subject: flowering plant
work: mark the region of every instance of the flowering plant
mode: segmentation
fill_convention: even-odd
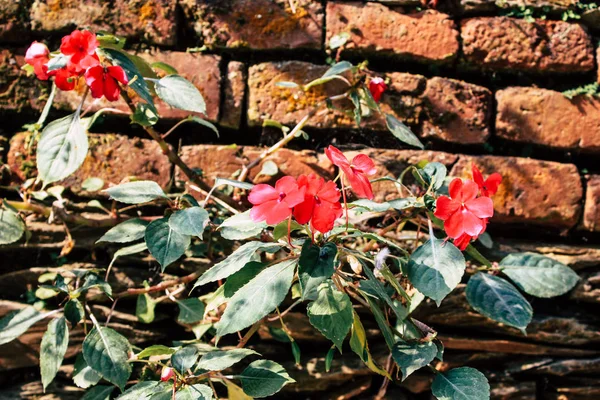
[[[248,171],[298,136],[313,110],[278,142],[233,176],[220,177],[212,188],[188,167],[154,127],[159,117],[153,100],[157,96],[172,107],[199,114],[206,113],[203,97],[191,83],[173,72],[159,79],[150,65],[122,50],[122,39],[77,30],[63,39],[58,53],[52,53],[41,43],[34,42],[25,55],[30,69],[41,80],[52,79],[56,88],[67,91],[84,86],[80,107],[70,116],[45,124],[52,96],[42,118],[32,129],[42,131],[37,144],[37,177],[17,190],[24,201],[5,199],[0,214],[0,245],[19,241],[26,229],[24,216],[49,218],[68,227],[74,225],[111,227],[97,242],[123,244],[105,270],[81,269],[56,273],[42,287],[46,297],[0,320],[0,345],[14,340],[35,323],[52,316],[40,346],[41,379],[45,389],[55,377],[69,346],[69,330],[82,325],[86,335],[72,375],[77,386],[89,389],[88,398],[109,398],[118,386],[120,399],[211,399],[227,388],[231,398],[268,397],[295,381],[279,363],[264,358],[248,346],[255,333],[269,323],[279,323],[280,328],[269,326],[269,334],[289,343],[296,363],[302,363],[300,348],[286,322],[289,311],[306,305],[306,321],[333,343],[325,358],[325,370],[346,344],[374,374],[380,374],[387,383],[404,379],[422,367],[433,372],[432,394],[440,399],[485,399],[491,396],[487,378],[469,366],[446,370],[442,362],[444,349],[435,329],[412,317],[413,311],[428,298],[438,304],[462,281],[467,281],[466,296],[473,309],[494,320],[524,332],[534,313],[524,294],[545,298],[564,294],[574,286],[578,278],[568,267],[538,254],[512,254],[498,263],[491,263],[474,246],[493,216],[493,198],[503,179],[497,172],[485,179],[476,165],[472,166],[472,179],[448,178],[445,165],[427,161],[410,167],[398,177],[378,175],[377,161],[362,153],[352,157],[330,144],[324,152],[339,173],[335,181],[313,174],[280,177],[272,184],[248,182]],[[104,191],[113,203],[104,218],[90,218],[71,209],[57,184],[78,169],[87,155],[87,132],[95,117],[83,118],[82,107],[88,94],[114,102],[119,96],[130,106],[132,122],[143,127],[204,198],[200,203],[190,192],[168,194],[154,181],[121,182]],[[137,348],[110,323],[119,299],[137,296],[136,316],[140,322],[152,323],[156,304],[172,301],[179,309],[177,322],[193,332],[195,339]],[[210,267],[196,265],[189,275],[115,293],[109,282],[112,265],[117,257],[148,251],[164,271],[197,250],[204,243]],[[387,89],[384,80],[343,60],[333,65],[323,77],[303,85],[283,83],[303,91],[336,78],[348,83],[348,89],[334,98],[349,101],[345,110],[359,123],[365,110],[380,112],[378,104]],[[387,365],[380,365],[372,353],[363,323],[367,318],[376,324],[386,348]],[[390,115],[382,115],[393,135],[406,144],[424,147],[410,129]],[[114,303],[103,324],[89,303],[93,290],[100,291]],[[372,182],[391,181],[402,195],[395,199],[377,203]],[[218,189],[224,186],[234,187],[234,197]],[[218,129],[195,115],[190,120]],[[153,204],[149,211],[160,215],[146,215],[140,207]],[[62,253],[67,254],[74,245],[69,240]],[[48,206],[47,197],[57,198]]]

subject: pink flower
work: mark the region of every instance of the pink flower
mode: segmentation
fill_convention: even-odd
[[[459,178],[455,178],[449,185],[449,191],[450,197],[446,196],[442,196],[437,199],[436,205],[435,216],[444,221],[444,228],[448,236],[456,240],[460,239],[464,240],[464,234],[475,237],[484,232],[488,218],[493,217],[493,204],[491,199],[487,197],[481,197],[477,198],[478,186],[472,181],[468,180],[464,182]]]
[[[43,80],[47,80],[49,77],[47,70],[48,70],[47,64],[49,60],[49,50],[45,44],[35,41],[34,41],[26,51],[25,60],[29,65],[33,66],[35,73],[38,79]]]
[[[250,213],[251,219],[255,222],[266,221],[270,225],[275,225],[292,216],[292,208],[304,201],[305,187],[299,188],[296,179],[290,176],[284,176],[277,181],[274,188],[267,184],[259,184],[253,187],[249,194],[248,201],[254,205]]]
[[[162,372],[161,370],[161,375],[160,379],[162,382],[166,382],[174,378],[175,375],[173,369],[169,367],[163,367]]]
[[[330,145],[325,151],[328,158],[331,160],[333,164],[339,167],[347,178],[353,190],[358,197],[362,198],[373,199],[373,194],[371,184],[368,177],[376,173],[376,169],[373,160],[364,154],[360,154],[354,157],[351,163],[349,161],[340,150],[335,147]]]
[[[127,85],[128,79],[123,68],[116,66],[103,67],[99,65],[87,69],[84,75],[87,84],[90,88],[93,98],[100,98],[104,96],[108,101],[116,101],[118,98],[121,90],[117,82],[119,82],[124,85]]]

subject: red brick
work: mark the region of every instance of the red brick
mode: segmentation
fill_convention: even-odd
[[[12,115],[20,115],[21,121],[27,121],[27,118],[31,118],[34,112],[42,111],[49,93],[47,82],[40,81],[33,75],[28,77],[25,71],[20,68],[25,65],[24,57],[25,49],[21,49],[14,51],[3,49],[0,52],[0,117],[3,117],[3,124],[7,125],[11,123]]]
[[[422,76],[403,73],[390,73],[386,75],[390,83],[389,89],[383,96],[380,105],[383,112],[391,114],[414,128],[415,132],[425,137],[434,137],[447,141],[462,143],[484,143],[489,135],[489,116],[491,105],[491,92],[485,88],[455,80],[443,78],[433,78],[429,80]],[[327,97],[343,93],[347,88],[346,84],[337,80],[328,82],[324,85],[313,87],[306,92],[275,86],[278,81],[291,81],[301,84],[305,84],[322,75],[329,67],[302,62],[293,61],[278,63],[264,63],[250,67],[249,75],[249,97],[248,120],[250,125],[261,125],[264,119],[273,119],[285,124],[292,125],[296,123],[315,107],[322,105]],[[354,119],[339,111],[331,110],[325,113],[319,113],[308,121],[308,126],[319,128],[357,128]],[[387,131],[385,122],[381,115],[373,112],[370,116],[364,117],[361,127],[379,131]],[[349,109],[353,106],[347,101],[336,103],[338,107]]]
[[[28,2],[26,1],[10,0],[2,0],[0,3],[0,41],[11,43],[22,43],[28,41],[30,34],[28,18],[26,18]]]
[[[112,2],[100,0],[36,0],[31,7],[30,14],[32,30],[39,33],[67,32],[72,29],[86,27],[95,31],[107,31],[126,38],[136,40],[141,39],[154,44],[172,46],[176,44],[177,40],[176,2],[168,0],[116,0]]]
[[[483,156],[461,156],[458,162],[452,169],[451,175],[471,179],[471,166],[474,162],[486,176],[497,171],[503,176],[503,180],[498,191],[493,197],[495,214],[490,223],[524,223],[545,226],[552,228],[569,228],[574,226],[578,221],[581,212],[582,188],[580,177],[575,165],[513,157]]]
[[[240,127],[242,115],[245,110],[245,98],[247,74],[247,68],[243,63],[235,61],[230,61],[227,67],[227,76],[223,78],[224,92],[224,100],[219,123],[224,126],[236,129]]]
[[[343,33],[350,33],[350,38],[344,49],[349,53],[358,53],[364,55],[388,55],[396,58],[441,63],[450,62],[458,53],[459,48],[458,33],[450,16],[433,10],[429,10],[412,14],[404,14],[397,10],[377,3],[341,2],[330,1],[327,5],[326,20],[326,44],[333,36]]]
[[[289,49],[303,48],[322,49],[323,7],[320,0],[294,0],[295,11],[291,9],[289,0],[245,0],[211,1],[181,0],[180,3],[191,26],[206,46],[210,48],[244,48],[258,50]]]
[[[585,72],[594,70],[594,58],[591,38],[584,27],[579,24],[575,24],[559,21],[537,20],[533,23],[520,19],[505,17],[481,17],[461,21],[461,34],[463,45],[463,51],[466,62],[477,68],[488,68],[494,70],[519,70],[537,73],[552,72],[568,73]]]
[[[135,138],[112,134],[89,134],[90,149],[87,157],[83,164],[74,174],[62,181],[60,183],[76,194],[85,196],[93,195],[82,190],[81,185],[87,178],[96,177],[103,179],[105,183],[104,188],[126,181],[134,177],[143,180],[153,180],[163,187],[167,187],[170,180],[171,165],[166,156],[162,152],[158,144],[151,140]],[[36,176],[35,163],[35,147],[25,147],[31,139],[30,133],[19,133],[11,138],[7,163],[12,171],[14,183],[19,183],[29,178]],[[94,193],[98,197],[101,193]]]
[[[446,141],[467,144],[480,144],[485,142],[490,134],[489,126],[490,122],[492,93],[486,88],[456,80],[436,77],[428,80],[424,96],[427,105],[426,116],[423,121],[422,132],[423,137],[432,136]]]
[[[194,84],[199,90],[203,96],[207,107],[207,113],[206,118],[212,121],[216,121],[219,115],[221,75],[220,70],[220,57],[212,55],[203,55],[185,52],[156,51],[151,53],[146,52],[137,54],[149,62],[162,61],[172,66],[184,77]],[[56,97],[56,107],[67,110],[73,110],[80,104],[83,85],[79,91],[64,92],[59,91]],[[181,119],[192,113],[186,111],[175,109],[162,102],[158,97],[154,99],[161,118]],[[110,102],[104,99],[94,102],[90,110],[93,112],[105,107],[110,107],[130,113],[130,111],[125,102],[121,99],[116,102]],[[90,97],[86,102],[86,107],[93,101]],[[134,92],[129,88],[129,93],[135,98]]]
[[[209,185],[214,185],[214,178],[231,178],[234,174],[242,169],[244,165],[259,157],[264,149],[258,147],[246,146],[195,145],[193,146],[183,146],[181,153],[182,160],[190,167],[201,169]],[[333,166],[325,156],[312,151],[298,151],[283,149],[266,158],[263,162],[272,161],[279,167],[279,173],[274,177],[262,175],[257,178],[257,174],[261,171],[262,163],[250,171],[249,180],[255,183],[271,183],[278,178],[285,175],[297,176],[301,174],[315,173],[328,178],[333,178]],[[185,176],[178,170],[176,177],[180,180],[185,180]]]
[[[591,175],[587,182],[584,211],[583,220],[583,228],[590,231],[600,232],[600,175]]]
[[[372,149],[366,149],[359,151],[348,151],[344,153],[350,160],[358,154],[365,154],[372,158],[376,164],[377,172],[371,179],[386,177],[398,178],[401,173],[407,168],[424,160],[431,162],[440,162],[450,169],[454,163],[458,160],[458,155],[443,152],[412,150],[394,150]],[[398,187],[392,182],[388,181],[380,181],[372,184],[375,200],[381,202],[409,196],[409,194],[405,191],[401,194]]]
[[[600,151],[600,100],[594,97],[578,96],[571,100],[558,92],[543,89],[514,87],[497,92],[496,97],[498,105],[496,120],[496,131],[498,136],[511,140],[567,149],[581,149],[585,151]]]

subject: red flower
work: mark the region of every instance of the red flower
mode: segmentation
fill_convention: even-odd
[[[454,245],[462,251],[463,251],[467,248],[470,243],[471,239],[475,239],[478,237],[473,237],[467,234],[463,234],[454,240]]]
[[[174,372],[172,368],[168,367],[163,367],[162,372],[161,370],[161,375],[160,379],[162,382],[166,382],[170,380],[174,377]]]
[[[324,179],[313,174],[307,175],[300,175],[297,182],[299,187],[306,190],[303,202],[294,207],[293,214],[298,223],[305,224],[310,221],[313,228],[322,233],[328,232],[333,228],[335,220],[342,216],[342,208],[339,201],[340,197],[340,193],[337,187],[333,181],[325,181]]]
[[[78,73],[80,73],[90,67],[97,65],[99,62],[96,54],[96,50],[99,45],[99,43],[96,37],[92,32],[85,30],[82,31],[76,30],[69,35],[62,38],[60,49],[61,53],[67,56],[71,56],[69,62],[74,66]]]
[[[259,184],[253,187],[249,194],[248,199],[254,206],[251,210],[250,215],[251,219],[255,222],[266,221],[270,225],[275,225],[287,219],[292,213],[292,208],[304,201],[305,187],[299,188],[296,179],[290,176],[285,176],[276,181],[275,188],[266,184]]]
[[[387,86],[384,80],[380,77],[375,77],[370,80],[369,85],[369,90],[373,98],[376,102],[379,102],[382,95],[387,89]]]
[[[367,176],[375,174],[376,170],[374,162],[366,155],[360,154],[354,157],[351,163],[348,160],[340,150],[331,145],[325,151],[327,156],[332,162],[332,163],[340,168],[348,179],[353,190],[358,197],[362,198],[373,199],[373,194],[371,184]]]
[[[93,98],[100,98],[104,95],[108,101],[115,101],[118,99],[120,92],[120,88],[117,81],[124,85],[128,84],[128,79],[123,69],[118,66],[103,67],[98,65],[87,69],[84,75],[87,84],[90,88]]]
[[[78,74],[74,70],[72,67],[67,66],[60,69],[52,71],[48,74],[51,76],[55,76],[55,83],[58,88],[64,91],[69,91],[74,89],[76,82],[78,78]]]
[[[475,182],[469,180],[464,182],[460,178],[456,178],[449,184],[449,191],[450,197],[444,196],[439,197],[436,203],[436,207],[435,216],[444,221],[444,228],[448,236],[456,240],[460,239],[465,240],[461,236],[465,234],[475,237],[481,234],[485,229],[488,218],[492,217],[493,213],[493,204],[491,199],[487,197],[481,197],[477,198],[478,188]]]
[[[26,51],[25,60],[29,65],[33,66],[35,73],[38,79],[42,80],[46,80],[50,77],[47,72],[48,69],[47,64],[49,60],[49,51],[46,45],[40,42],[34,41]]]
[[[498,173],[491,174],[485,181],[481,172],[473,162],[472,167],[472,171],[473,179],[478,186],[481,191],[481,195],[487,197],[494,195],[497,191],[500,184],[502,180],[502,176]]]

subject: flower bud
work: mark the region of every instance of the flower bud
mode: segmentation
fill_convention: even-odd
[[[162,382],[166,382],[174,378],[174,372],[172,368],[168,367],[163,367],[162,371],[161,372],[161,378],[160,378]]]

